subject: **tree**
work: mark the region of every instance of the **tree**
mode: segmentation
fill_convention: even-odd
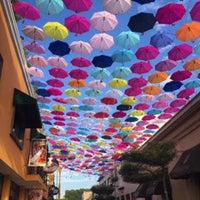
[[[66,190],[65,193],[64,198],[67,200],[81,200],[82,199],[82,195],[84,191],[91,191],[88,189],[79,189],[77,190]]]
[[[168,170],[168,164],[172,161],[176,154],[175,148],[175,144],[173,142],[167,141],[162,141],[158,142],[150,142],[148,143],[146,148],[139,150],[141,149],[134,149],[129,152],[124,153],[122,156],[123,161],[122,164],[121,168],[119,172],[122,176],[122,177],[125,182],[138,183],[144,183],[153,181],[158,180],[162,180],[164,189],[163,199],[166,200],[172,200],[171,190],[170,188]]]

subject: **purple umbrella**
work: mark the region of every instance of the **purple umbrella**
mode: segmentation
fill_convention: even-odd
[[[176,67],[177,63],[175,60],[167,59],[163,59],[165,60],[162,60],[155,65],[155,69],[158,71],[162,72],[167,71],[169,71],[175,67]]]
[[[175,72],[171,75],[170,79],[174,81],[182,81],[191,77],[192,74],[193,73],[187,70],[179,70]]]
[[[192,52],[193,50],[192,46],[191,46],[187,44],[179,44],[181,45],[174,46],[168,53],[168,55],[169,59],[177,61],[178,60],[182,60],[189,56]]]
[[[158,23],[163,24],[172,24],[177,21],[181,19],[184,15],[186,11],[186,10],[183,4],[174,3],[170,3],[166,5],[163,5],[165,6],[159,8],[156,13],[155,17],[158,22]]]
[[[132,68],[130,68],[133,73],[141,74],[149,72],[152,68],[151,64],[149,62],[145,62],[141,61],[141,62],[134,63],[131,67]]]
[[[155,47],[151,45],[149,45],[142,47],[138,48],[138,49],[135,54],[137,58],[143,60],[148,61],[155,58],[159,55],[159,50]]]
[[[45,53],[45,48],[40,44],[35,41],[31,41],[33,42],[27,42],[23,44],[25,45],[23,45],[25,49],[29,50],[29,51],[37,54],[41,54]]]
[[[193,88],[188,88],[181,90],[177,95],[178,98],[189,98],[195,91],[195,89]]]
[[[192,20],[195,21],[200,21],[200,11],[199,13],[200,7],[200,2],[198,2],[200,1],[196,2],[190,11],[190,15]]]

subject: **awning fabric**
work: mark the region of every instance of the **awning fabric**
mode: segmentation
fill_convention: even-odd
[[[189,149],[182,153],[181,157],[180,158],[175,166],[170,173],[171,178],[176,179],[186,179],[190,177],[191,175],[200,174],[200,161],[199,157],[200,153],[200,144],[199,144]]]
[[[42,128],[42,124],[40,116],[39,110],[36,99],[26,94],[15,88],[14,91],[13,104],[15,107],[15,120],[17,120],[25,128]]]

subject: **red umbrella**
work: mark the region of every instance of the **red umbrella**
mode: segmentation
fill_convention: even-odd
[[[130,85],[132,87],[142,87],[146,85],[148,81],[142,77],[138,78],[139,77],[135,77],[128,80],[128,85]]]
[[[53,67],[55,68],[51,68],[49,71],[49,74],[56,78],[66,78],[68,75],[67,71],[64,70],[64,69],[57,67]]]
[[[104,112],[98,112],[94,114],[94,117],[97,118],[106,118],[110,115],[108,113]]]
[[[175,67],[176,67],[177,63],[175,60],[167,59],[163,59],[165,60],[162,60],[155,65],[155,69],[158,71],[162,72],[165,71],[169,71]]]
[[[149,62],[145,62],[141,61],[141,62],[134,63],[131,67],[132,68],[130,68],[133,73],[141,74],[149,72],[152,68],[151,64]]]
[[[181,45],[174,46],[168,53],[168,55],[169,59],[177,61],[178,60],[182,60],[189,56],[192,52],[193,51],[193,47],[191,45],[185,44],[179,44]]]
[[[121,118],[126,116],[127,115],[126,112],[121,111],[117,111],[113,113],[112,116],[116,118]]]
[[[90,25],[90,23],[86,17],[82,16],[74,15],[72,15],[66,18],[65,19],[64,25],[68,28],[69,31],[74,33],[81,34],[85,32],[89,31]]]
[[[174,81],[182,81],[191,77],[192,74],[193,73],[187,70],[179,70],[175,72],[171,75],[170,79]]]
[[[112,97],[105,97],[101,99],[101,102],[108,105],[113,105],[117,103],[117,99]]]
[[[168,4],[163,6],[158,9],[156,14],[155,17],[158,22],[158,23],[163,24],[171,24],[181,19],[184,15],[186,11],[186,10],[183,4],[175,3],[170,3]]]
[[[182,90],[177,94],[178,99],[179,98],[188,98],[195,92],[195,88],[187,88]]]
[[[40,18],[40,15],[39,10],[30,4],[22,1],[18,2],[16,2],[12,3],[12,7],[15,13],[16,13],[22,17],[23,18],[29,19],[32,20],[36,20]]]
[[[48,89],[47,88],[47,92],[51,95],[55,96],[59,96],[62,95],[62,91],[60,89],[53,87]]]
[[[61,80],[52,78],[53,79],[50,79],[46,81],[48,85],[52,86],[53,87],[63,87],[64,85],[64,84]]]
[[[142,47],[138,48],[138,49],[135,54],[138,59],[148,61],[155,58],[159,55],[159,50],[155,47],[151,45],[149,45]]]
[[[91,61],[89,59],[82,57],[76,57],[71,60],[71,64],[78,67],[89,67],[91,65]]]
[[[200,2],[198,2],[200,1],[196,2],[190,11],[190,15],[192,20],[195,21],[200,21],[200,12],[199,14],[200,6]]]
[[[77,13],[89,10],[92,5],[92,0],[72,0],[74,1],[70,0],[63,0],[63,2],[67,8]]]
[[[70,111],[65,114],[68,116],[75,117],[79,117],[81,115],[77,112],[73,111]]]
[[[140,87],[134,86],[135,87],[130,87],[125,90],[125,94],[128,96],[136,96],[142,93],[142,89]]]
[[[88,77],[88,73],[85,71],[81,69],[73,69],[75,70],[71,70],[69,74],[71,78],[78,79],[86,79]]]

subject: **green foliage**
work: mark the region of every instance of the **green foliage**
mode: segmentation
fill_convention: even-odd
[[[92,192],[99,195],[102,194],[110,195],[111,194],[114,192],[114,188],[110,186],[102,185],[95,185],[97,186],[93,186],[91,189]]]
[[[81,200],[82,199],[82,195],[84,191],[91,191],[88,189],[79,189],[77,190],[66,190],[65,193],[64,198],[67,200]]]

